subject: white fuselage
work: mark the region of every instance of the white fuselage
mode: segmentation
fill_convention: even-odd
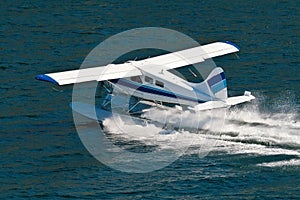
[[[124,79],[119,79],[114,82],[119,87],[128,94],[149,100],[161,102],[167,102],[171,103],[187,105],[191,105],[191,106],[211,100],[211,96],[206,92],[205,94],[197,92],[193,86],[194,85],[170,72],[163,66],[151,65],[144,64],[141,70],[143,75],[139,76],[136,76]],[[208,91],[205,83],[202,84],[203,89]],[[139,61],[132,61],[130,62],[133,66],[135,62],[141,62]]]

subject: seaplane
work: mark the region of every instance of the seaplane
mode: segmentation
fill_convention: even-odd
[[[156,107],[166,109],[175,109],[180,112],[186,110],[196,113],[200,113],[203,111],[215,109],[228,108],[232,106],[256,99],[249,91],[245,91],[241,96],[228,97],[227,90],[227,85],[224,70],[220,67],[216,66],[212,68],[210,72],[205,75],[201,75],[201,64],[198,68],[193,65],[203,63],[212,58],[238,52],[240,50],[238,46],[233,43],[227,41],[225,42],[216,42],[204,45],[152,57],[141,60],[130,60],[124,63],[118,64],[109,64],[105,66],[98,66],[89,68],[81,69],[37,75],[35,79],[56,84],[60,86],[64,85],[95,81],[103,83],[108,83],[112,89],[108,93],[103,104],[107,105],[107,100],[111,98],[113,89],[125,94],[129,94],[137,99],[138,103],[142,103],[151,107]],[[97,119],[91,115],[86,113],[88,109],[83,104],[79,104],[82,106],[79,113],[99,121],[103,120],[110,115],[107,109],[101,108],[97,110]],[[127,109],[131,111],[136,104]],[[73,109],[76,110],[75,102],[73,102]]]

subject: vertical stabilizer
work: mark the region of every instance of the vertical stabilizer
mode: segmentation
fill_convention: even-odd
[[[212,95],[213,96],[217,99],[224,100],[226,100],[228,96],[227,91],[227,85],[225,75],[223,69],[219,67],[215,68],[214,68],[205,81],[208,87],[209,88],[210,88]]]

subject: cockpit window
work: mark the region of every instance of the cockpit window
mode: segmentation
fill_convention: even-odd
[[[151,77],[145,76],[145,82],[152,84],[153,84],[153,79]]]
[[[134,76],[130,78],[131,80],[135,82],[142,83],[142,81],[140,77],[141,76]]]
[[[164,87],[164,83],[160,81],[156,80],[155,83],[156,85],[160,87]]]
[[[188,81],[189,82],[195,83],[199,83],[203,81],[204,81],[201,75],[197,69],[192,65],[189,65],[185,66],[178,68],[167,70],[171,73],[172,73],[177,76]]]

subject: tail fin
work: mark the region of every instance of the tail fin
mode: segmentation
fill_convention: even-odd
[[[225,75],[223,69],[219,67],[215,68],[214,68],[205,81],[208,87],[209,88],[210,88],[211,95],[218,99],[222,100],[226,100],[228,96],[227,91],[227,85]]]
[[[212,70],[206,79],[202,82],[201,83],[191,84],[199,99],[201,99],[204,101],[211,101],[218,100],[225,101],[227,98],[227,87],[225,75],[223,69],[219,67],[217,67]]]

